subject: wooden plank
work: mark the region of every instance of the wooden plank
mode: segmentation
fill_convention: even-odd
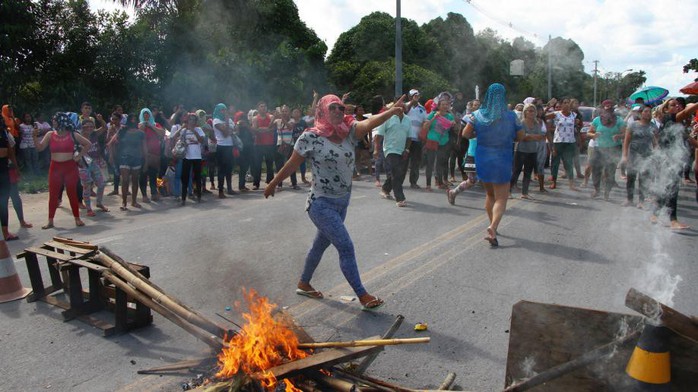
[[[93,327],[100,329],[105,337],[110,336],[114,334],[114,325],[110,323],[97,319],[88,315],[79,315],[75,318]],[[70,307],[69,303],[58,299],[52,296],[46,296],[39,299],[40,300],[51,305],[61,308],[67,311]]]
[[[95,271],[100,272],[105,270],[109,270],[109,268],[104,267],[98,264],[92,263],[91,262],[77,259],[72,259],[63,262],[60,267],[62,269],[66,268],[70,268],[69,265],[73,265],[86,268]]]
[[[347,362],[353,359],[363,357],[383,349],[379,346],[368,346],[366,347],[354,347],[331,349],[314,354],[308,357],[277,366],[268,370],[279,379],[286,378],[295,376],[309,370],[316,370],[330,367],[336,364]],[[373,339],[378,338],[376,335]]]
[[[650,318],[657,318],[662,324],[676,333],[698,344],[698,326],[692,319],[670,307],[665,305],[646,295],[632,288],[627,293],[625,304],[628,308],[632,309]]]
[[[505,379],[505,387],[532,376],[526,369],[539,373],[575,359],[599,346],[606,344],[618,338],[617,334],[621,325],[626,322],[631,328],[641,325],[643,321],[641,317],[601,311],[523,301],[515,304],[512,310],[510,336]],[[626,380],[625,368],[635,345],[629,344],[618,348],[615,355],[608,360],[599,362],[574,371],[564,376],[536,387],[535,391],[599,391],[612,390],[614,385],[622,385]],[[695,391],[695,380],[698,379],[698,345],[675,334],[670,342],[672,383],[672,391]]]
[[[44,246],[51,247],[51,248],[64,250],[64,251],[82,255],[93,253],[96,249],[81,247],[74,246],[56,241],[49,241],[45,243],[44,242]]]
[[[31,247],[24,250],[27,252],[29,252],[44,256],[48,258],[51,258],[62,261],[67,261],[73,259],[74,257],[56,252],[41,248],[35,247]]]
[[[53,237],[53,240],[60,243],[77,247],[93,250],[97,250],[99,246],[91,244],[88,242],[79,241],[68,238],[61,237],[55,236],[57,237]]]

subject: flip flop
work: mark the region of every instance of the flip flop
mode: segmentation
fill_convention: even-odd
[[[44,230],[54,228],[54,224],[47,224],[41,227]]]
[[[124,206],[121,206],[120,209],[122,211],[127,211],[129,210],[128,207]]]
[[[15,235],[9,235],[6,239],[5,237],[5,241],[10,241],[19,240],[19,236]]]
[[[362,311],[375,311],[383,306],[385,303],[381,298],[375,297],[374,299],[370,301],[365,304],[362,304]]]
[[[303,290],[299,288],[297,288],[295,292],[299,295],[314,299],[323,299],[324,295],[319,291],[315,290]]]
[[[484,237],[486,238],[483,238],[489,242],[491,247],[493,248],[498,247],[498,242],[497,238]]]

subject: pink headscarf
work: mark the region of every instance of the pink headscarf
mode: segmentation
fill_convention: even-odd
[[[343,140],[347,137],[355,120],[352,116],[344,116],[343,122],[337,126],[332,125],[329,120],[330,111],[329,106],[334,103],[339,105],[344,106],[340,98],[335,95],[330,94],[324,96],[318,101],[315,116],[315,127],[308,129],[308,131],[327,138],[333,138]]]

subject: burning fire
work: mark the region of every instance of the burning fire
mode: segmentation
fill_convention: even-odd
[[[221,378],[231,378],[241,373],[257,379],[263,387],[272,391],[278,383],[276,377],[267,370],[286,361],[299,359],[309,356],[306,352],[298,349],[298,339],[288,327],[274,319],[271,313],[277,306],[269,302],[267,298],[261,296],[254,290],[250,288],[249,292],[242,290],[249,307],[249,313],[243,313],[243,317],[246,321],[240,332],[227,341],[228,347],[223,348],[222,352],[218,355],[218,363],[220,370],[215,376]],[[286,392],[301,392],[290,383],[286,381]]]

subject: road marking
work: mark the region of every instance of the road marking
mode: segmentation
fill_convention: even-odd
[[[406,263],[454,239],[488,220],[487,214],[483,214],[452,230],[443,234],[428,242],[418,246],[362,274],[362,282],[370,284],[392,273]],[[376,290],[377,294],[391,292],[386,288],[394,286],[393,290],[405,287],[432,271],[451,261],[455,257],[472,248],[475,244],[482,243],[483,233],[478,233],[466,239],[467,245],[463,247],[456,247],[432,258],[423,263],[416,269],[410,273]],[[321,301],[307,300],[287,308],[296,318],[300,318],[319,309],[322,305]],[[347,291],[348,283],[343,282],[330,289],[322,291],[337,296]],[[355,314],[345,315],[346,319],[340,322],[339,326],[349,321]],[[518,199],[509,202],[509,206],[512,207],[520,203]],[[509,225],[517,217],[512,217],[505,226]],[[406,282],[396,287],[394,282],[402,282]],[[403,279],[411,279],[406,281]]]

